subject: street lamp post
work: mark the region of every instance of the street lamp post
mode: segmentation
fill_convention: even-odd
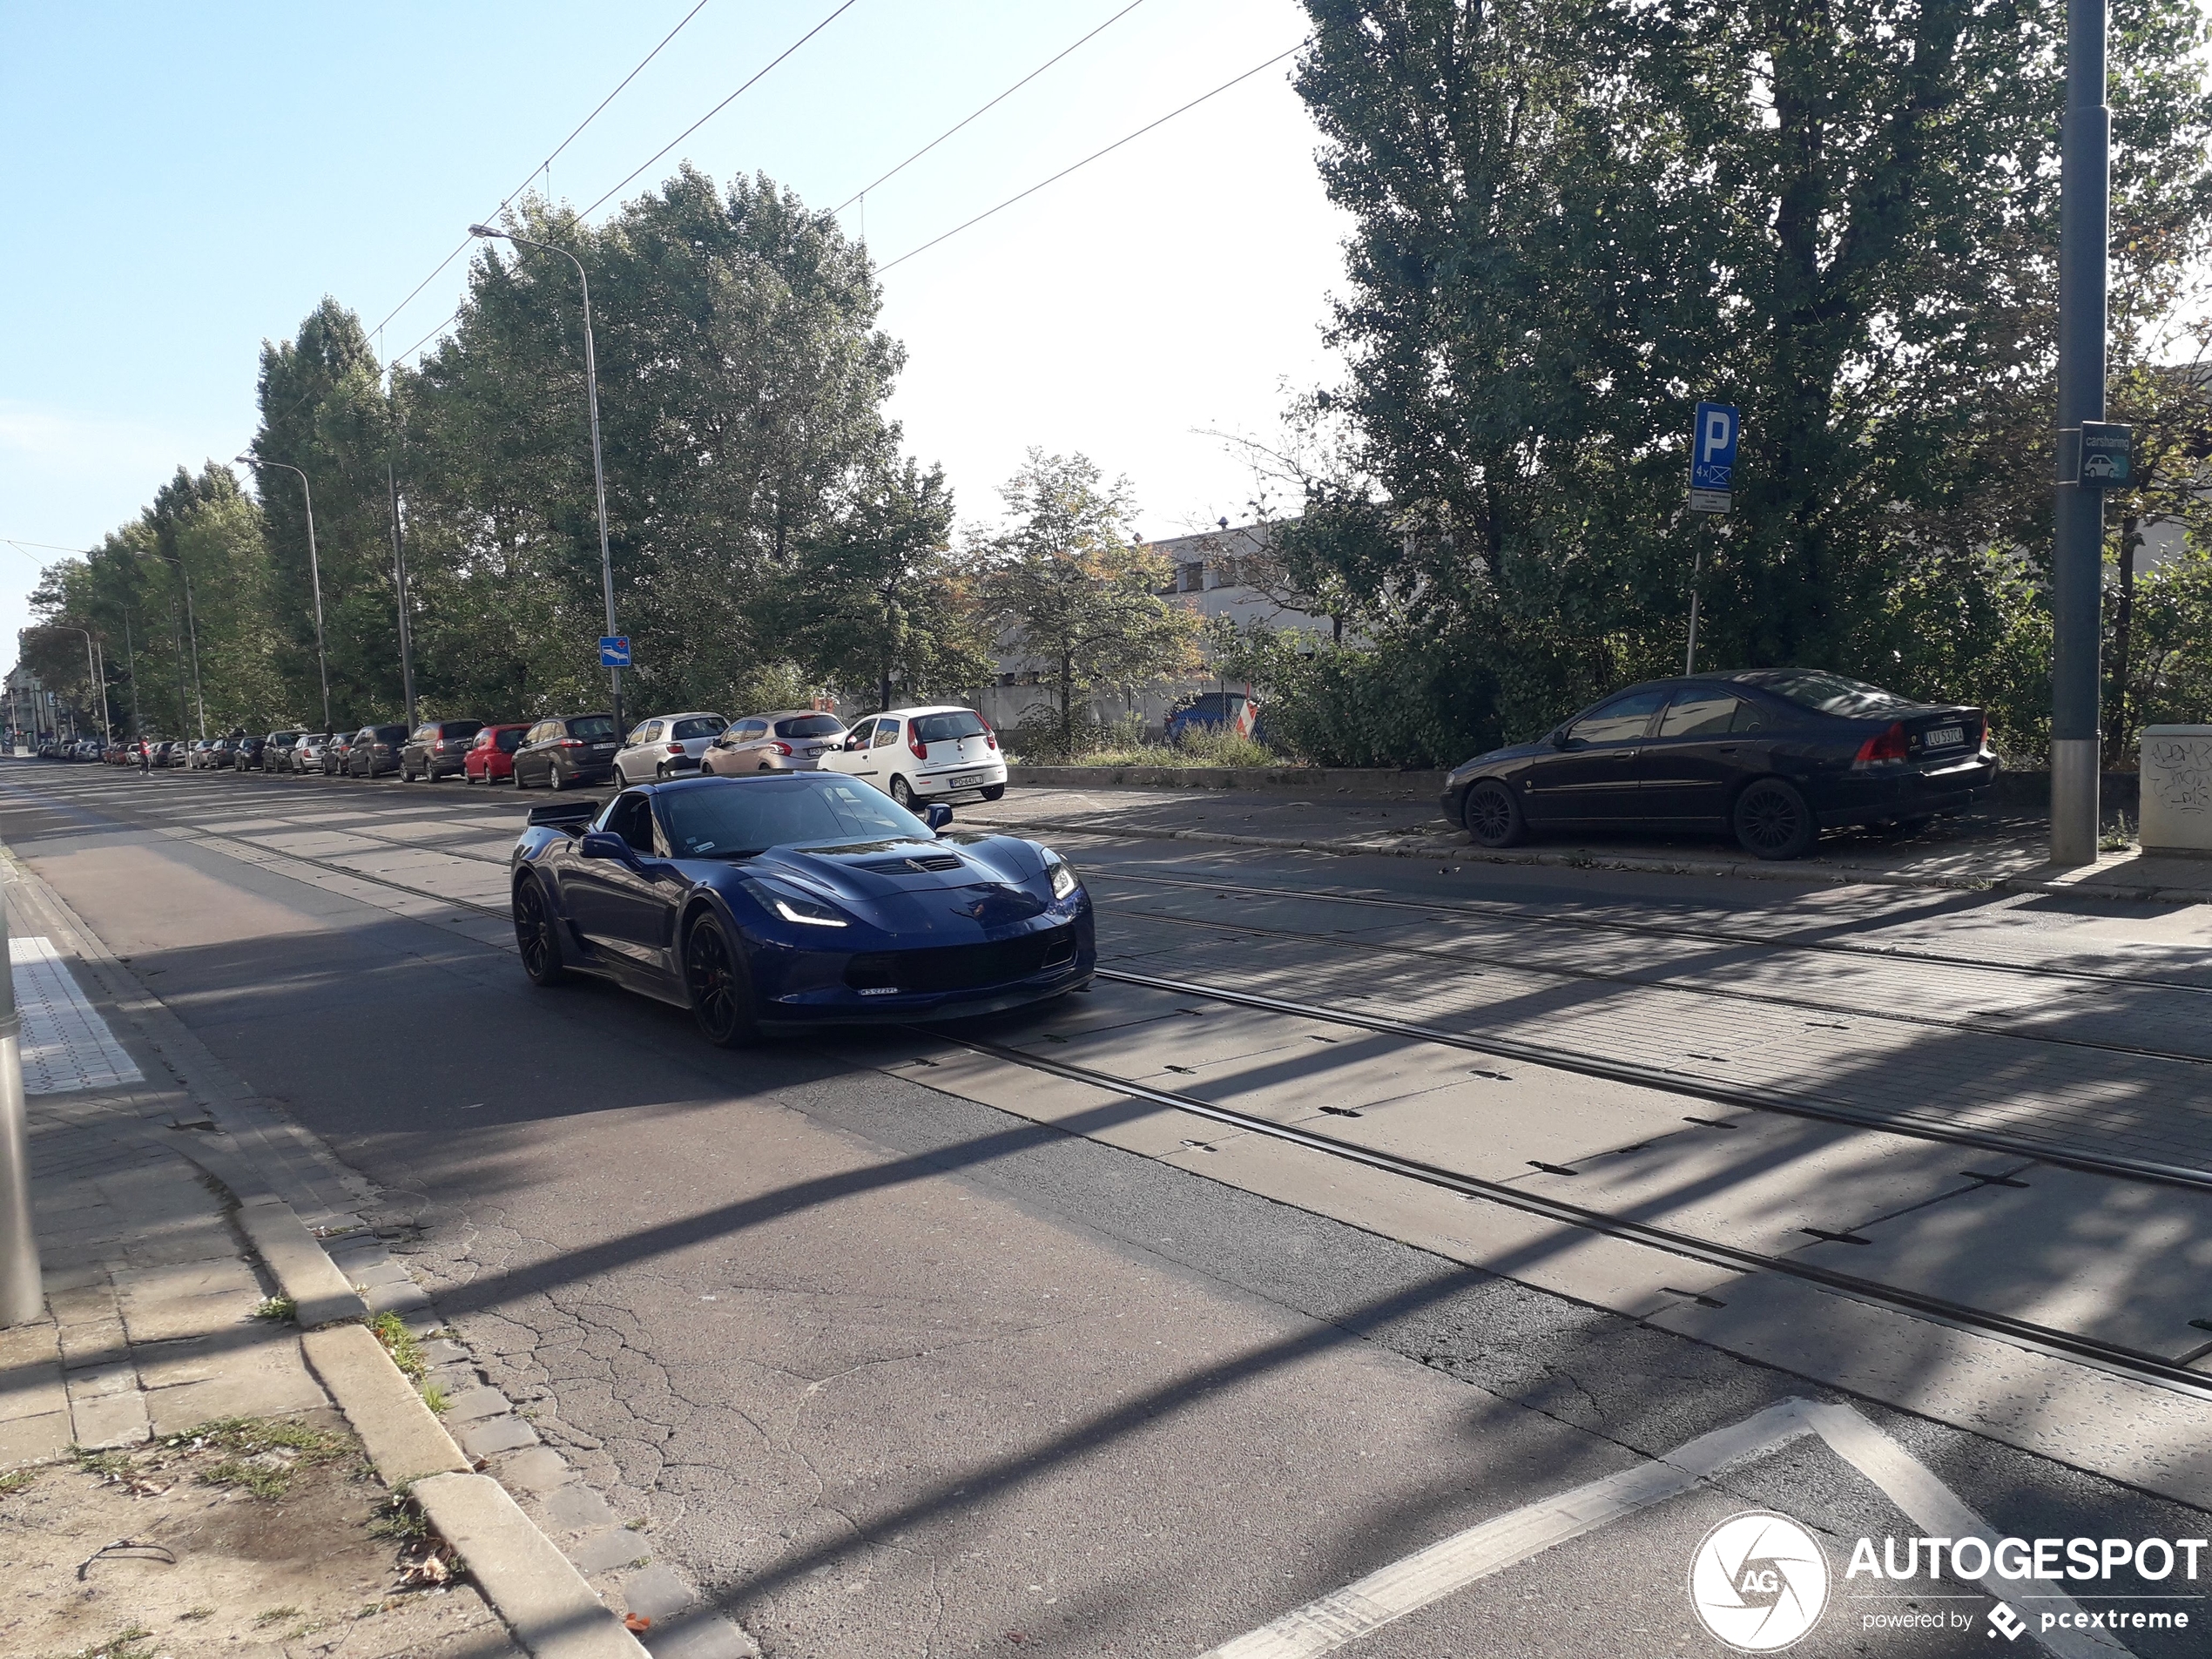
[[[243,455],[235,459],[240,465],[273,467],[294,472],[301,479],[305,501],[314,608],[319,670],[322,703],[322,730],[326,732],[332,731],[331,711],[324,629],[323,604],[320,584],[319,563],[312,507],[312,492],[306,472],[298,467]]]
[[[99,693],[102,704],[102,725],[109,741],[112,741],[111,722],[108,717],[106,691],[96,664],[92,637],[89,630],[68,624],[50,623],[37,625],[62,631],[78,631],[84,637],[86,644],[88,675],[92,676],[94,686]]]
[[[2067,98],[2061,145],[2058,425],[2063,430],[2104,420],[2106,411],[2110,111],[2106,103],[2107,0],[2067,0]],[[2054,556],[2054,712],[2051,748],[2051,856],[2054,863],[2075,867],[2096,862],[2099,841],[2101,623],[2104,495],[2087,480],[2056,485]]]
[[[566,257],[577,270],[582,286],[590,428],[594,469],[606,630],[610,637],[618,634],[611,570],[596,373],[596,358],[590,311],[588,274],[579,259],[564,249],[483,225],[471,225],[469,233],[479,238],[505,239],[518,246],[532,247]],[[618,732],[624,730],[620,668],[610,668],[614,722]]]
[[[185,589],[186,620],[191,639],[191,650],[193,674],[193,691],[200,737],[204,739],[207,734],[197,644],[196,624],[189,572],[179,557],[154,553],[151,556],[171,563],[179,570]]]

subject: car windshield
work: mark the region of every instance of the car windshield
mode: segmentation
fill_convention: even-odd
[[[1848,718],[1898,714],[1919,706],[1912,699],[1837,674],[1815,671],[1791,671],[1758,678],[1752,682],[1803,708]]]
[[[596,715],[572,719],[567,724],[570,734],[577,738],[594,741],[612,739],[617,735],[616,725],[611,716]]]
[[[813,713],[779,721],[775,725],[776,736],[787,738],[830,738],[842,736],[846,728],[835,717],[824,713]]]
[[[980,717],[972,711],[964,711],[917,717],[913,721],[914,734],[924,744],[954,740],[982,735],[987,729]]]
[[[934,839],[921,821],[864,782],[821,783],[804,775],[795,778],[761,777],[666,792],[660,797],[672,846],[678,857],[740,858],[785,845],[894,839]]]
[[[725,728],[726,723],[718,716],[706,716],[679,720],[674,723],[671,737],[678,741],[709,738],[718,734]]]

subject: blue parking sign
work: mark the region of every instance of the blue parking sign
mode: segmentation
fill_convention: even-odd
[[[631,666],[631,649],[629,637],[625,636],[600,637],[599,643],[601,665],[611,668],[625,668]]]
[[[1740,413],[1737,407],[1702,401],[1697,405],[1693,435],[1691,486],[1694,490],[1730,490],[1740,428]]]

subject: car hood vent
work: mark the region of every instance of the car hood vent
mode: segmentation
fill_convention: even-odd
[[[963,868],[963,862],[957,855],[947,853],[927,853],[867,863],[856,867],[872,873],[891,874],[948,872]]]

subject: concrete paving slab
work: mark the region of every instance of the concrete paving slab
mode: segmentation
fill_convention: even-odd
[[[586,1575],[604,1573],[633,1566],[650,1558],[652,1550],[644,1534],[618,1527],[600,1530],[571,1541],[564,1548],[570,1559]]]
[[[56,1327],[48,1319],[0,1331],[0,1425],[67,1411],[67,1401]]]
[[[511,1402],[498,1389],[478,1386],[452,1396],[443,1416],[448,1423],[456,1426],[512,1411]]]
[[[558,1452],[549,1447],[539,1445],[493,1458],[491,1472],[510,1488],[545,1494],[576,1479],[576,1472]]]
[[[464,1452],[475,1459],[538,1444],[540,1439],[529,1422],[510,1413],[455,1426],[455,1435]]]
[[[1685,1303],[1652,1314],[1649,1323],[1883,1403],[1965,1428],[2061,1463],[2095,1471],[2201,1509],[2212,1507],[2212,1403],[1825,1292],[1801,1281],[1763,1275],[1730,1282],[1713,1291],[1720,1308]]]
[[[144,1396],[135,1392],[95,1395],[70,1399],[73,1443],[93,1450],[137,1445],[149,1438],[151,1431]]]
[[[328,1406],[329,1397],[304,1366],[296,1339],[288,1336],[284,1342],[260,1345],[245,1352],[231,1352],[198,1378],[159,1384],[149,1374],[144,1402],[153,1435],[182,1433],[205,1423],[230,1418],[281,1415]]]
[[[55,1460],[64,1454],[73,1442],[74,1429],[69,1411],[63,1409],[16,1419],[0,1420],[0,1469]]]
[[[1982,1185],[1937,1205],[1857,1230],[1873,1242],[1865,1246],[1816,1244],[1804,1255],[1824,1265],[2173,1359],[2212,1342],[2212,1331],[2191,1321],[2212,1321],[2212,1194],[2114,1179],[2039,1164],[2014,1172],[2024,1186]]]

